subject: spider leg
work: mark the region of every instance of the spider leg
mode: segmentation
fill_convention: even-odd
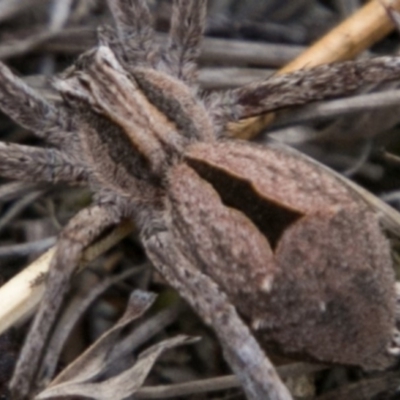
[[[40,182],[51,182],[49,183],[66,182],[72,184],[80,184],[87,181],[87,175],[85,165],[78,165],[70,160],[68,156],[59,150],[38,148],[34,147],[11,143],[6,143],[0,142],[0,176],[10,179],[21,181]]]
[[[52,260],[47,280],[47,284],[44,296],[19,357],[10,385],[11,390],[16,399],[23,399],[32,398],[32,386],[37,386],[38,380],[36,376],[42,359],[45,347],[64,299],[69,289],[71,277],[76,270],[82,255],[83,250],[106,228],[120,221],[120,213],[116,207],[94,205],[79,212],[67,225],[60,234],[55,255]]]
[[[196,61],[201,51],[200,47],[206,19],[207,0],[174,0],[168,43],[167,49],[164,54],[164,61],[169,72],[180,79],[190,84],[196,79],[197,66]]]
[[[128,62],[131,66],[141,64],[152,65],[154,57],[157,55],[157,50],[154,45],[154,32],[152,26],[152,18],[146,0],[108,0],[108,4],[116,23],[118,35],[125,53]]]
[[[270,362],[226,296],[219,288],[217,284],[193,265],[180,251],[173,236],[169,232],[163,231],[144,239],[143,243],[148,256],[158,270],[167,280],[188,302],[204,320],[213,327],[223,347],[225,356],[241,382],[248,398],[253,399],[273,399],[286,400],[291,399],[291,395],[281,381]]]
[[[55,107],[27,85],[19,78],[13,74],[9,68],[0,62],[0,109],[21,126],[35,133],[38,137],[42,138],[55,145],[60,146],[67,140],[71,141],[69,129],[67,123],[68,119],[64,111]]]
[[[332,98],[351,95],[357,90],[366,86],[399,79],[400,75],[400,57],[380,57],[379,58],[325,65],[309,69],[301,70],[287,74],[274,76],[262,82],[257,82],[224,92],[218,95],[212,94],[206,101],[206,105],[212,115],[217,126],[223,126],[227,123],[284,108],[302,105],[316,101]]]

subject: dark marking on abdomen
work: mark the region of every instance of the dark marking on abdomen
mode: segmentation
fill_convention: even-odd
[[[267,238],[272,248],[275,248],[281,236],[287,227],[302,217],[302,214],[293,210],[284,207],[256,192],[250,182],[231,175],[225,171],[200,160],[187,158],[186,161],[202,178],[212,185],[215,190],[219,195],[222,201],[226,206],[234,208],[240,211],[248,217],[254,224]]]
[[[146,79],[143,73],[135,71],[134,78],[137,84],[150,103],[152,104],[171,121],[176,125],[178,132],[188,139],[201,139],[201,136],[192,119],[184,110],[178,100],[170,96],[168,96],[159,88]]]
[[[89,110],[83,114],[88,119],[90,119],[89,124],[93,127],[101,142],[105,144],[107,148],[110,157],[116,165],[119,165],[124,167],[128,174],[139,180],[145,180],[156,185],[161,185],[161,180],[157,175],[151,172],[151,167],[150,160],[134,146],[134,144],[125,133],[123,129],[111,121],[107,117]]]

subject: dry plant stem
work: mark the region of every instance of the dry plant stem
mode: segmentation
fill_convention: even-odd
[[[12,57],[16,57],[27,53],[33,50],[43,43],[47,41],[53,37],[57,35],[57,32],[48,30],[37,33],[25,39],[20,40],[15,43],[6,43],[0,46],[0,59],[7,59]]]
[[[49,30],[57,32],[64,27],[70,15],[71,11],[72,0],[53,0],[51,6],[51,12],[49,24]]]
[[[48,345],[39,376],[41,381],[45,380],[46,384],[50,381],[54,375],[61,352],[72,330],[78,321],[93,302],[97,298],[113,285],[126,279],[141,271],[142,268],[133,268],[117,275],[107,278],[86,292],[77,294],[69,303],[63,312],[58,322],[53,335]]]
[[[4,202],[12,200],[18,197],[22,196],[27,193],[41,189],[47,185],[42,185],[37,183],[17,182],[10,182],[0,186],[0,202]]]
[[[221,63],[231,65],[253,64],[259,66],[274,67],[278,68],[292,60],[299,55],[305,50],[305,46],[253,42],[229,39],[205,38],[202,44],[202,51],[199,59],[205,63]],[[74,55],[78,54],[96,45],[95,34],[94,29],[86,28],[67,28],[54,39],[40,46],[40,51],[63,53]],[[160,46],[165,46],[166,40],[163,35],[156,34],[156,39]]]
[[[329,33],[291,62],[277,72],[281,74],[289,73],[298,70],[312,68],[323,64],[327,64],[352,58],[369,47],[388,33],[394,29],[394,25],[381,1],[379,0],[371,0],[362,8]],[[232,136],[248,139],[255,136],[263,129],[271,123],[274,117],[268,114],[250,118],[229,126],[229,130]],[[390,6],[392,10],[400,10],[400,0],[394,0],[383,4]]]
[[[272,124],[271,129],[279,129],[289,125],[294,125],[312,121],[330,118],[358,112],[365,112],[382,108],[393,107],[397,107],[400,102],[400,90],[390,90],[382,92],[365,94],[343,99],[334,100],[318,103],[306,105],[281,116]]]
[[[114,350],[109,356],[109,358],[112,362],[119,359],[122,355],[136,350],[151,338],[165,329],[169,325],[173,323],[179,316],[181,309],[181,304],[170,306],[144,321],[129,334],[119,342],[118,349]]]
[[[193,343],[198,341],[198,338],[191,338],[184,335],[180,335],[173,338],[164,340],[150,347],[138,355],[137,360],[132,366],[121,373],[117,375],[98,381],[91,377],[81,378],[82,375],[88,375],[78,370],[72,371],[75,377],[65,382],[54,385],[53,384],[36,396],[37,400],[62,397],[75,397],[92,398],[100,400],[105,400],[126,399],[131,397],[143,384],[154,364],[158,358],[165,350],[179,346]],[[86,364],[94,359],[95,361],[105,354],[112,343],[105,343],[103,339],[108,339],[103,336],[92,346],[95,354],[86,352],[79,358]],[[113,332],[109,330],[109,339]],[[106,359],[101,363],[104,365],[108,359]],[[104,366],[100,372],[104,371]]]
[[[252,64],[260,66],[273,67],[278,68],[300,55],[306,48],[302,46],[279,44],[265,43],[261,43],[245,41],[210,38],[205,38],[202,48],[202,52],[200,56],[200,60],[206,63],[221,63],[231,65],[244,65]]]
[[[235,375],[230,375],[221,377],[193,381],[185,383],[165,385],[149,386],[148,387],[144,386],[135,393],[135,398],[140,399],[152,399],[175,398],[182,396],[192,396],[199,393],[205,393],[241,387],[240,383]]]
[[[235,375],[229,375],[216,378],[197,380],[185,383],[144,387],[138,390],[135,394],[135,398],[142,399],[151,399],[174,398],[182,396],[188,396],[201,393],[205,393],[241,387],[240,383]],[[326,366],[311,364],[297,363],[275,368],[282,379],[309,374],[323,370],[327,368]]]
[[[11,208],[4,213],[0,219],[0,231],[2,231],[6,226],[9,223],[27,207],[44,194],[44,191],[35,191],[26,195],[19,200],[14,203]]]
[[[394,25],[388,15],[384,5],[389,6],[394,10],[400,10],[400,0],[371,0],[363,7],[332,30],[298,57],[280,70],[280,73],[286,73],[305,68],[311,68],[319,65],[351,59],[384,37],[394,29]]]
[[[347,17],[348,17],[359,9],[361,5],[359,0],[335,0],[334,3],[342,16]]]
[[[0,334],[4,333],[7,329],[13,326],[20,321],[27,318],[35,310],[41,299],[44,292],[45,278],[50,267],[50,263],[55,253],[55,248],[52,248],[28,266],[20,273],[1,287],[0,292],[0,304],[2,304],[0,311]],[[132,224],[125,220],[121,225],[103,239],[86,249],[82,258],[84,262],[88,262],[96,258],[97,256],[106,251],[132,232],[133,228]]]
[[[178,317],[178,306],[169,307],[146,320],[141,322],[139,326],[135,327],[128,327],[133,318],[137,318],[131,313],[134,312],[138,316],[137,312],[134,308],[140,307],[141,310],[145,311],[141,305],[136,302],[137,296],[144,297],[140,295],[141,291],[135,291],[129,302],[128,309],[130,310],[125,315],[120,322],[115,325],[95,343],[65,369],[51,382],[50,386],[54,387],[67,382],[81,382],[95,379],[104,373],[104,369],[108,370],[112,370],[114,364],[119,362],[123,358],[137,351],[138,347],[147,342],[157,333],[161,331]],[[62,319],[59,324],[60,335],[64,335],[63,330]],[[120,332],[122,329],[127,332],[120,336]],[[76,318],[76,311],[71,318]],[[147,305],[142,302],[142,305]]]
[[[42,2],[42,0],[0,0],[0,21],[2,22],[12,17],[20,12],[25,12],[27,7],[33,7]]]
[[[127,329],[133,321],[142,316],[151,306],[154,302],[157,296],[153,293],[136,290],[131,293],[125,312],[113,327],[105,332],[77,358],[64,369],[51,383],[53,387],[57,385],[69,382],[84,382],[99,376],[104,368],[109,358],[109,354],[119,345],[120,334],[122,330]]]
[[[0,292],[0,302],[2,306],[0,310],[0,334],[4,333],[7,329],[13,326],[27,316],[30,315],[39,303],[43,295],[44,289],[44,282],[39,285],[32,285],[38,278],[42,277],[47,273],[50,263],[55,251],[53,247],[27,267],[15,277],[2,286]]]
[[[251,83],[255,81],[261,81],[270,78],[273,74],[273,70],[267,69],[246,68],[218,67],[212,68],[203,68],[199,70],[199,74],[198,81],[201,87],[206,90],[217,89],[227,89]]]
[[[0,259],[6,259],[11,258],[24,257],[28,256],[33,253],[37,253],[42,252],[47,250],[54,245],[56,241],[56,237],[51,237],[43,239],[26,243],[13,245],[3,246],[0,247]]]
[[[32,35],[24,39],[8,44],[3,44],[0,48],[0,59],[20,55],[36,47],[40,44],[48,40],[60,31],[67,20],[69,16],[72,0],[53,0],[52,4],[49,4],[51,8],[50,20],[47,26],[44,27],[43,31]]]

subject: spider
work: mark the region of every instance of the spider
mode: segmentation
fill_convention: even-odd
[[[303,352],[318,360],[376,368],[386,367],[393,362],[390,346],[394,329],[394,280],[388,243],[379,229],[377,218],[368,206],[348,187],[312,162],[290,151],[273,146],[265,147],[226,138],[226,123],[273,110],[347,93],[384,75],[386,80],[398,78],[398,59],[389,57],[355,63],[346,63],[295,73],[222,93],[203,96],[196,85],[196,66],[206,14],[206,0],[175,0],[167,46],[162,50],[155,44],[150,14],[145,0],[108,0],[116,25],[116,30],[104,29],[99,32],[99,45],[81,56],[74,65],[52,82],[63,101],[52,105],[28,87],[4,65],[0,64],[0,108],[17,122],[48,142],[50,148],[36,148],[14,144],[0,143],[0,172],[3,177],[19,180],[28,179],[43,182],[88,185],[93,194],[93,204],[73,217],[59,235],[56,252],[51,264],[46,291],[19,359],[11,385],[15,398],[29,397],[36,385],[45,346],[83,250],[105,230],[126,218],[133,220],[149,259],[167,280],[216,331],[233,370],[239,375],[249,398],[263,398],[277,392],[283,398],[289,394],[234,307],[253,328],[294,353]],[[343,250],[349,241],[364,251]]]

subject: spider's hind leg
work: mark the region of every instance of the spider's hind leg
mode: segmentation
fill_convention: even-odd
[[[83,250],[99,236],[106,228],[120,222],[119,210],[112,206],[104,206],[94,205],[83,210],[74,217],[63,230],[60,235],[56,252],[51,263],[45,293],[18,360],[10,385],[14,398],[19,400],[33,398],[32,394],[42,377],[37,377],[44,350],[65,297],[68,292],[71,278],[77,267],[81,258]]]
[[[62,108],[58,108],[48,101],[42,96],[27,85],[24,81],[13,74],[9,68],[0,62],[0,110],[9,116],[21,126],[28,130],[34,132],[36,136],[44,139],[55,146],[69,148],[66,144],[71,142],[71,138],[74,134],[66,111]]]
[[[152,26],[152,18],[146,0],[108,0],[108,4],[116,24],[118,37],[125,56],[126,60],[131,67],[140,65],[149,66],[153,65],[158,52],[154,42],[154,32]]]
[[[207,0],[174,0],[168,43],[167,49],[163,55],[167,70],[173,75],[185,81],[190,84],[194,82],[196,78],[197,68],[196,62],[201,50],[200,46],[201,44],[206,18]]]
[[[75,164],[67,155],[60,151],[55,149],[46,149],[28,146],[12,143],[6,143],[0,142],[0,176],[6,178],[21,181],[25,181],[43,183],[50,183],[65,182],[71,184],[79,184],[87,182],[87,175],[86,168],[82,165]]]

